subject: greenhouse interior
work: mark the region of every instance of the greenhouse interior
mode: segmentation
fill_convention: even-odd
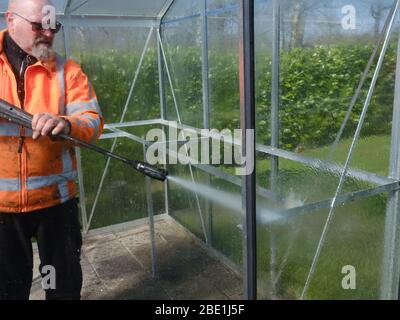
[[[113,259],[121,259],[112,270],[114,274],[139,269],[137,260],[115,254],[113,245],[101,254],[88,252],[103,244],[125,244],[127,255],[136,256],[123,240],[133,236],[131,243],[142,252],[151,282],[139,281],[134,298],[153,299],[163,285],[175,283],[185,275],[186,279],[177,290],[180,298],[257,299],[398,299],[400,268],[399,214],[400,206],[400,47],[399,0],[113,0],[54,0],[58,19],[63,26],[54,43],[58,53],[79,63],[94,86],[105,123],[98,146],[129,158],[146,161],[150,150],[159,158],[169,158],[162,166],[169,174],[164,182],[151,179],[120,162],[83,148],[76,150],[78,161],[79,204],[82,228],[89,258],[102,262],[104,268],[111,268]],[[233,148],[253,164],[253,170],[238,173],[243,167],[232,160]],[[148,132],[164,132],[165,140],[159,141]],[[186,236],[171,243],[163,232],[176,239],[181,231]],[[7,0],[1,0],[0,11],[7,12]],[[199,294],[208,282],[208,295]],[[242,133],[237,139],[229,136],[229,132]],[[111,279],[109,287],[121,284]],[[174,298],[167,289],[164,298]],[[215,155],[213,145],[221,147]],[[125,231],[125,238],[115,235]],[[0,26],[5,27],[4,13]],[[191,259],[195,264],[183,264]]]

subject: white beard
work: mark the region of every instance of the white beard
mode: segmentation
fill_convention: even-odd
[[[32,55],[37,59],[42,62],[47,62],[53,60],[55,56],[55,52],[52,47],[48,44],[43,43],[39,43],[39,44],[33,46],[32,51]]]

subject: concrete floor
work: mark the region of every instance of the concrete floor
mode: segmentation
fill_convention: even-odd
[[[114,227],[95,230],[85,237],[82,253],[82,264],[84,279],[84,283],[82,291],[82,299],[96,300],[101,299],[126,299],[149,300],[158,299],[165,300],[198,299],[202,300],[215,299],[242,299],[243,290],[241,277],[221,261],[196,238],[189,232],[167,215],[157,216],[155,226],[158,274],[158,279],[152,278],[151,249],[149,227],[145,220],[138,221]],[[34,279],[31,292],[31,299],[43,299],[44,295],[37,267],[39,263],[37,251],[35,251]]]

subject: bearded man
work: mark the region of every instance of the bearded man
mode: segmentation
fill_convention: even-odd
[[[0,299],[29,299],[33,270],[32,238],[36,239],[41,263],[38,269],[44,277],[54,277],[50,286],[46,287],[46,299],[79,299],[82,285],[82,274],[80,260],[82,240],[78,213],[77,196],[75,183],[77,170],[74,146],[54,137],[61,133],[67,134],[88,142],[93,142],[100,136],[103,126],[103,121],[94,91],[87,77],[78,64],[70,60],[65,60],[54,52],[53,45],[55,34],[63,27],[49,13],[50,0],[10,0],[6,15],[7,29],[0,32],[0,98],[34,115],[32,122],[32,131],[0,119]]]

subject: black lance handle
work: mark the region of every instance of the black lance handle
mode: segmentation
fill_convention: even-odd
[[[149,164],[145,162],[135,160],[131,160],[127,158],[81,140],[62,133],[56,136],[69,142],[71,142],[80,147],[83,147],[89,149],[107,156],[123,162],[138,171],[151,178],[162,181],[166,180],[168,174],[166,170],[158,168]],[[32,120],[33,116],[29,113],[17,107],[10,104],[4,100],[0,99],[0,117],[5,119],[13,123],[20,125],[29,129],[32,129]]]

